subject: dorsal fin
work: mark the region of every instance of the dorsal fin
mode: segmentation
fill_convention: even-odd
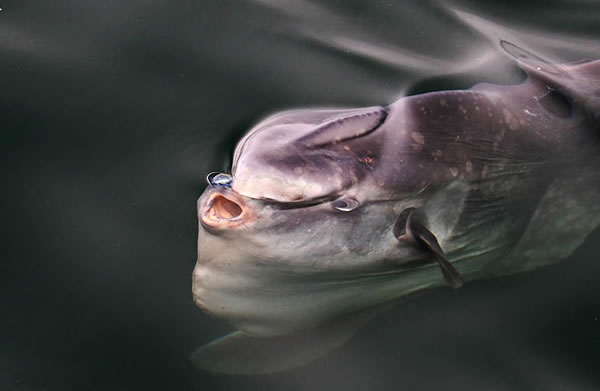
[[[501,45],[508,54],[515,58],[520,68],[526,72],[530,81],[544,84],[550,92],[550,96],[542,96],[549,100],[552,107],[558,105],[563,107],[566,100],[571,104],[576,101],[596,113],[600,106],[600,61],[587,61],[570,64],[552,63],[535,54],[528,50],[507,41],[501,41]]]
[[[551,63],[539,56],[526,49],[507,41],[502,40],[500,44],[505,51],[516,60],[520,68],[526,72],[530,78],[533,78],[539,80],[553,88],[559,88],[564,82],[572,77],[560,65]]]

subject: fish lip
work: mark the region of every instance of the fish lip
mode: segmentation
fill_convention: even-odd
[[[200,199],[198,205],[198,216],[201,224],[207,231],[216,232],[236,228],[247,224],[255,219],[254,215],[243,198],[230,189],[222,187],[211,186],[209,195]]]

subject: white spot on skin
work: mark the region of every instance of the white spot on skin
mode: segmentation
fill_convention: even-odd
[[[513,116],[511,112],[505,108],[504,107],[503,112],[505,121],[508,125],[511,130],[515,130],[519,128],[519,124],[517,120]]]
[[[425,143],[424,137],[421,133],[414,131],[411,134],[411,136],[415,143],[422,145]]]
[[[504,138],[505,134],[505,130],[503,127],[497,135],[496,134],[496,138],[499,142],[500,141]]]
[[[473,170],[473,166],[471,161],[467,161],[465,165],[465,170],[466,168],[467,173],[471,173]]]
[[[435,161],[442,158],[443,156],[443,152],[439,149],[435,151],[431,153],[431,154]]]
[[[445,99],[441,99],[440,101],[440,105],[444,107],[447,107],[448,105],[447,101]]]
[[[458,175],[458,169],[455,167],[450,167],[449,170],[452,176],[455,177]]]

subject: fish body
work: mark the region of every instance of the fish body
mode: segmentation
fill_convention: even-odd
[[[214,316],[227,320],[254,342],[311,331],[354,313],[360,314],[414,292],[446,285],[458,287],[465,281],[515,273],[554,263],[568,256],[600,222],[600,60],[571,65],[556,65],[527,58],[517,60],[529,77],[519,85],[478,84],[468,90],[436,92],[402,98],[389,105],[355,109],[305,109],[278,113],[257,124],[239,143],[234,154],[232,174],[210,184],[198,201],[199,222],[198,259],[193,275],[193,296],[197,305]],[[197,352],[199,366],[208,367],[206,358],[223,346],[223,341]],[[282,369],[271,362],[264,371]],[[245,372],[233,363],[231,372]],[[241,336],[229,341],[236,347]],[[338,346],[344,338],[325,346]]]

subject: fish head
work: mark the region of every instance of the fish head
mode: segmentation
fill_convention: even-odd
[[[241,140],[235,151],[232,176],[216,175],[209,177],[209,185],[198,201],[199,232],[198,258],[193,277],[193,293],[196,304],[212,315],[225,319],[249,334],[264,336],[279,335],[317,325],[334,317],[379,303],[397,295],[398,290],[383,282],[398,274],[398,264],[416,261],[426,256],[414,246],[400,244],[393,234],[394,221],[404,208],[418,206],[419,198],[412,194],[393,199],[376,198],[377,187],[371,180],[382,145],[374,136],[385,121],[388,109],[381,107],[354,110],[317,110],[288,112],[271,117],[259,124]],[[414,289],[427,282],[413,278]]]

